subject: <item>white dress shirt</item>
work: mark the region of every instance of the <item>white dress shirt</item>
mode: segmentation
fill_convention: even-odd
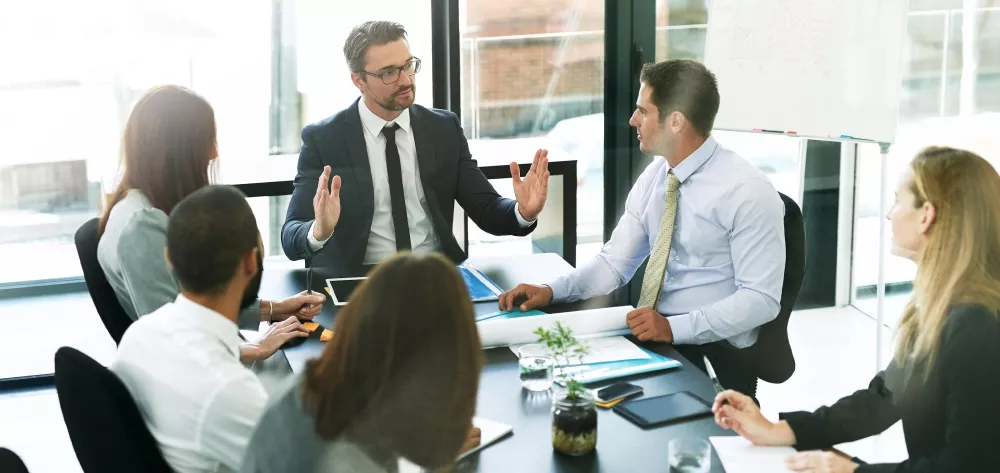
[[[672,170],[680,182],[674,232],[661,295],[655,311],[669,317],[675,344],[703,344],[724,339],[737,348],[746,348],[756,342],[760,326],[776,317],[779,311],[785,264],[784,205],[777,192],[765,175],[737,154],[718,145],[710,136],[703,145]],[[575,301],[609,293],[630,281],[653,247],[664,209],[667,178],[670,167],[664,158],[656,157],[640,176],[628,195],[624,212],[610,239],[603,247],[597,257],[550,284],[554,302]]]
[[[259,380],[240,362],[239,335],[237,325],[220,314],[178,295],[175,301],[134,322],[124,334],[111,370],[118,375],[130,392],[169,466],[177,473],[238,471],[252,432],[267,402],[267,395]]]
[[[406,205],[406,212],[410,235],[411,247],[414,252],[430,252],[439,250],[440,244],[429,216],[429,210],[421,181],[410,117],[409,109],[404,110],[394,121],[386,121],[375,115],[361,99],[358,108],[364,131],[367,154],[371,171],[374,195],[374,212],[364,264],[376,264],[394,255],[397,251],[386,163],[386,141],[381,129],[394,124],[400,125],[395,133],[401,168],[403,189]],[[315,220],[306,238],[312,251],[319,251],[329,239],[320,241],[314,236]],[[524,220],[515,204],[515,216],[523,229],[534,223]]]

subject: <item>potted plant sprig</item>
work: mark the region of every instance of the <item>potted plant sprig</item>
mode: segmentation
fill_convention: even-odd
[[[597,441],[597,414],[593,396],[570,374],[563,370],[558,376],[558,380],[566,386],[566,391],[554,397],[552,411],[552,440],[554,449],[562,453],[575,456],[587,454],[595,449]],[[558,366],[566,367],[574,357],[579,361],[588,353],[589,347],[575,338],[571,330],[558,321],[551,331],[539,326],[533,333],[538,336],[538,342],[546,347]]]

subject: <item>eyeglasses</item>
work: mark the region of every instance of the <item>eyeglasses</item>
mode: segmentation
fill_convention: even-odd
[[[415,74],[419,72],[421,68],[421,60],[417,58],[413,58],[402,66],[388,68],[379,73],[372,73],[365,71],[360,71],[361,74],[380,78],[384,84],[389,85],[396,83],[400,77],[400,73],[404,72],[412,78]]]

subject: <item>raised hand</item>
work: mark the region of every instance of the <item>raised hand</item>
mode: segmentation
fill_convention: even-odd
[[[323,172],[318,181],[318,187],[313,201],[315,218],[314,237],[320,241],[325,241],[331,236],[339,220],[341,212],[340,194],[341,178],[335,175],[330,183],[331,166],[325,166]]]
[[[517,163],[512,162],[510,166],[515,197],[518,203],[519,212],[525,220],[534,221],[543,208],[547,198],[549,175],[548,167],[547,150],[539,149],[536,153],[532,164],[527,174],[522,179]]]

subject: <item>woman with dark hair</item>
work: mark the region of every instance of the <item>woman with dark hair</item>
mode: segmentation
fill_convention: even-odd
[[[168,85],[150,89],[136,103],[126,124],[122,141],[122,166],[119,184],[109,196],[99,227],[98,259],[125,312],[134,319],[152,312],[177,298],[180,290],[164,256],[168,215],[182,199],[210,183],[210,169],[218,154],[214,110],[203,97],[184,87]],[[290,321],[274,325],[258,344],[246,344],[241,348],[244,362],[266,359],[280,347],[273,333],[300,329],[295,316],[310,318],[320,313],[323,295],[302,293],[280,301],[257,301],[241,313],[239,327],[256,331],[261,321]]]
[[[452,464],[460,452],[478,444],[478,431],[469,427],[475,410],[482,357],[479,339],[468,291],[453,263],[437,255],[412,255],[403,253],[382,263],[355,292],[349,305],[336,317],[334,336],[320,357],[309,362],[303,374],[294,377],[274,396],[253,435],[243,464],[242,472],[337,472],[370,473],[395,472],[400,458],[431,470]]]
[[[802,452],[786,462],[791,471],[810,473],[892,472],[897,473],[980,473],[1000,471],[1000,455],[995,448],[995,427],[1000,411],[994,396],[1000,391],[1000,205],[1000,175],[986,159],[967,151],[934,146],[919,153],[904,173],[897,189],[895,204],[887,216],[892,228],[892,253],[917,263],[912,296],[899,323],[895,356],[887,368],[873,379],[868,387],[814,412],[781,413],[779,422],[768,421],[749,397],[729,390],[718,395],[713,408],[718,425],[734,431],[758,445],[789,445],[801,450],[821,450],[877,434],[901,420],[910,458],[897,464],[860,464],[832,452]]]

